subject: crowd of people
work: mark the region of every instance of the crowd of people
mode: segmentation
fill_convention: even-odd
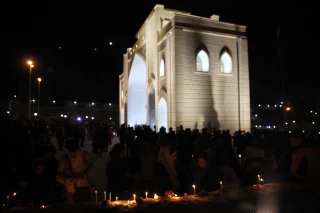
[[[309,157],[315,153],[320,153],[318,136],[314,134],[307,134],[299,130],[294,130],[290,133],[286,131],[264,131],[256,129],[251,133],[239,130],[231,135],[230,130],[201,129],[185,129],[182,125],[175,131],[170,127],[168,132],[163,126],[159,132],[154,131],[155,127],[143,126],[130,127],[123,124],[120,128],[112,127],[108,124],[91,122],[79,122],[71,120],[58,120],[49,128],[44,120],[32,121],[25,119],[12,120],[8,115],[3,115],[1,119],[2,152],[1,157],[2,167],[4,171],[1,176],[1,196],[4,202],[7,195],[17,191],[25,204],[31,202],[33,206],[47,205],[53,202],[66,202],[71,204],[89,201],[94,185],[91,180],[94,173],[94,155],[100,157],[103,152],[107,152],[112,139],[116,133],[119,137],[120,143],[115,144],[109,153],[110,159],[106,164],[105,170],[107,186],[107,193],[112,195],[112,200],[119,199],[131,199],[133,194],[143,197],[147,191],[151,196],[155,193],[160,196],[171,196],[191,193],[204,194],[221,189],[220,180],[228,191],[238,187],[252,185],[257,183],[257,175],[261,175],[267,180],[277,180],[289,177],[288,174],[294,174],[300,178],[307,180],[319,177],[315,168],[319,158]],[[84,139],[92,142],[92,153],[83,149]],[[66,148],[69,152],[60,159],[55,158],[56,152]],[[56,137],[59,145],[57,150],[51,143],[51,137]]]

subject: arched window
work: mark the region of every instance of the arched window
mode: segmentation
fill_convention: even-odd
[[[160,64],[160,77],[166,76],[165,75],[165,68],[164,61],[165,60],[161,59]]]
[[[230,55],[226,52],[225,52],[221,55],[220,62],[220,69],[221,73],[230,74],[232,73],[232,61]]]
[[[209,59],[208,55],[205,51],[201,50],[197,55],[197,71],[204,72],[209,72]]]

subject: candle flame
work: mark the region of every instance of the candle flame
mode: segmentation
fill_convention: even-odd
[[[175,197],[177,197],[177,194],[174,194]]]
[[[220,181],[221,186],[222,185],[222,181]]]
[[[260,177],[260,175],[257,176]]]
[[[261,179],[261,182],[263,182],[263,179]]]
[[[16,196],[16,192],[14,192],[12,196]]]
[[[193,188],[195,188],[195,185],[192,185]]]

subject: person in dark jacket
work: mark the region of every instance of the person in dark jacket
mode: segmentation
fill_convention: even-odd
[[[197,193],[202,191],[203,190],[210,192],[217,190],[220,188],[220,183],[222,175],[218,172],[218,168],[217,170],[213,165],[209,165],[208,161],[208,157],[206,153],[204,151],[202,152],[197,153],[191,169],[192,173],[192,184],[196,186],[196,191]]]
[[[118,197],[119,199],[123,198],[124,199],[122,195],[123,195],[125,191],[130,191],[133,185],[134,181],[134,176],[129,170],[129,164],[125,155],[125,149],[124,145],[119,143],[120,144],[115,144],[110,152],[111,161],[107,164],[106,168],[106,172],[108,183],[108,193],[112,192],[112,200],[115,200],[115,197]]]
[[[179,193],[179,181],[175,167],[174,161],[176,160],[176,152],[175,148],[169,145],[166,145],[161,147],[159,152],[156,166],[155,179],[155,188],[154,192],[159,195],[162,196],[174,196],[174,195]]]

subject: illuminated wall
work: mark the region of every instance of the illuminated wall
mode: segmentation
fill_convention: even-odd
[[[156,5],[147,19],[136,35],[137,41],[123,56],[124,62],[123,73],[120,77],[120,91],[125,91],[123,96],[119,91],[120,105],[128,104],[127,111],[125,118],[130,125],[143,122],[151,125],[155,123],[158,129],[162,126],[175,128],[182,124],[186,128],[204,128],[229,129],[230,131],[243,130],[250,131],[250,96],[247,39],[245,26],[221,22],[219,20],[219,16],[214,15],[209,18],[195,16],[187,12],[168,9],[161,5]],[[144,70],[131,79],[131,74],[140,69]],[[155,92],[151,94],[149,88],[154,88]],[[146,107],[142,110],[143,103]],[[137,56],[141,58],[136,60]]]

